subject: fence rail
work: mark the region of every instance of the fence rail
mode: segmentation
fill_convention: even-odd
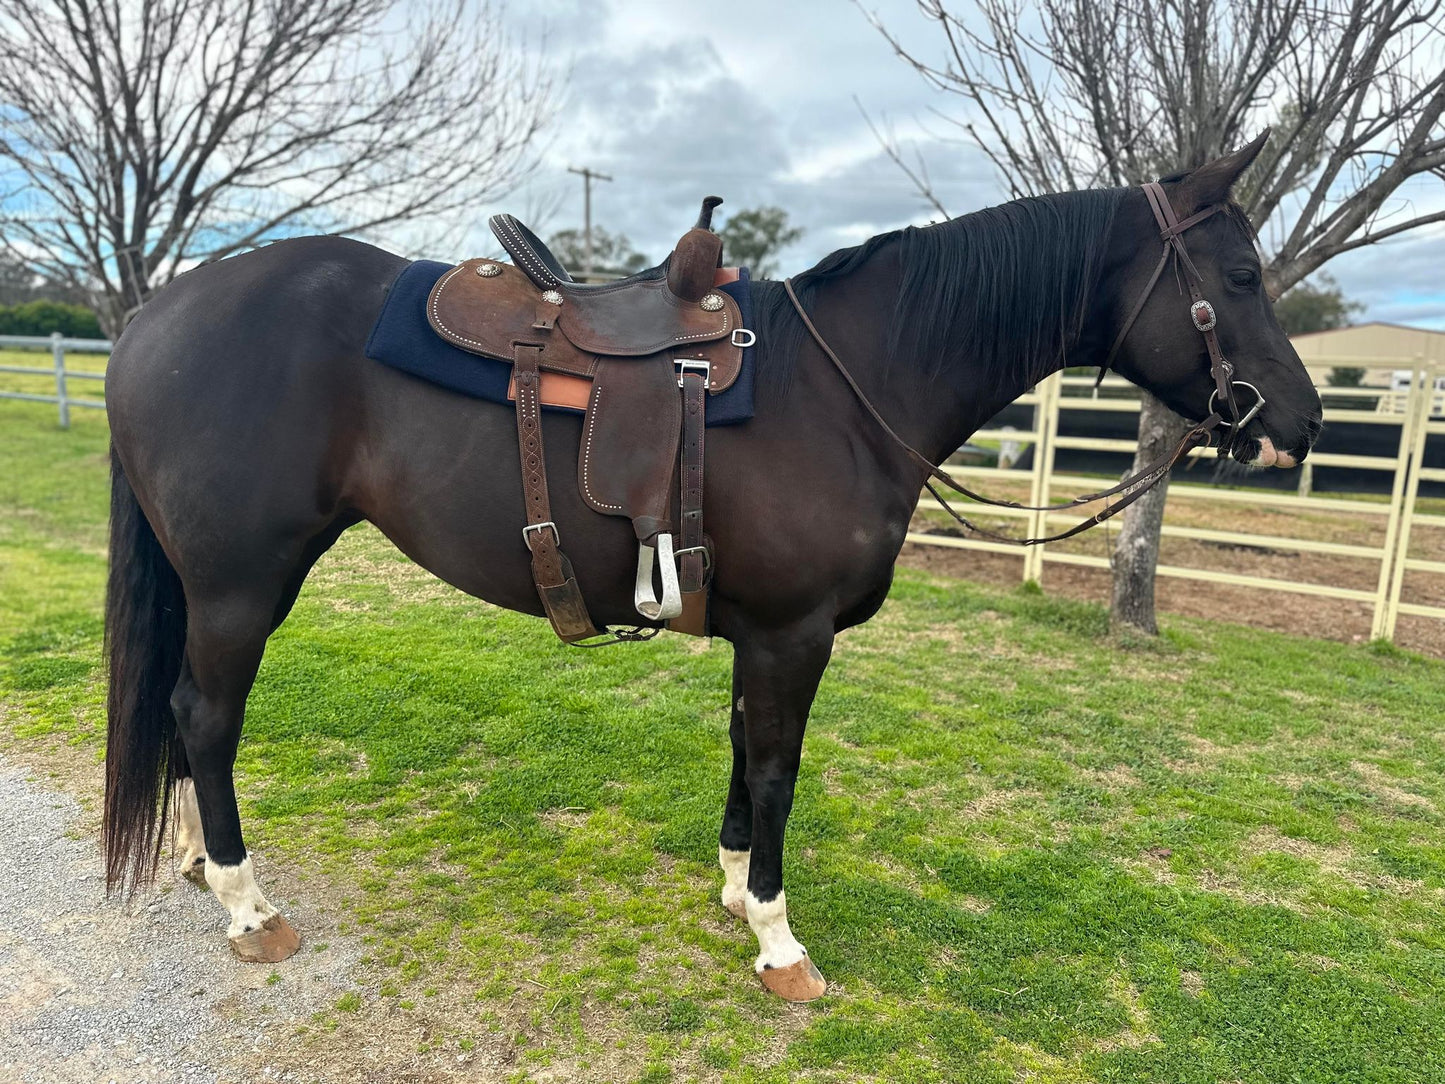
[[[1410,374],[1406,388],[1321,388],[1331,401],[1375,399],[1357,411],[1334,406],[1324,409],[1324,422],[1397,426],[1399,437],[1393,455],[1315,454],[1303,466],[1298,494],[1174,482],[1169,489],[1169,503],[1204,501],[1299,511],[1327,511],[1337,516],[1383,521],[1385,537],[1379,546],[1165,523],[1163,537],[1375,561],[1379,569],[1374,590],[1162,564],[1156,570],[1162,576],[1366,603],[1372,606],[1371,636],[1393,640],[1400,616],[1445,619],[1445,607],[1407,598],[1407,573],[1445,576],[1445,561],[1409,556],[1416,528],[1445,529],[1445,515],[1417,511],[1421,482],[1445,483],[1445,468],[1423,465],[1429,437],[1445,438],[1445,421],[1440,383],[1445,377],[1445,364],[1416,358],[1331,359],[1357,367]],[[1088,397],[1094,378],[1054,374],[1015,402],[1033,408],[1032,429],[981,429],[971,439],[1005,441],[1034,447],[1030,467],[948,466],[949,472],[972,483],[990,480],[1028,485],[1028,504],[1049,505],[1054,491],[1097,489],[1098,479],[1054,472],[1058,449],[1134,452],[1133,440],[1074,436],[1059,430],[1068,411],[1138,413],[1138,399]],[[0,373],[54,378],[55,395],[0,390],[0,397],[56,404],[61,428],[69,428],[71,407],[105,409],[104,399],[71,396],[68,386],[71,380],[104,381],[104,373],[67,368],[66,353],[109,353],[111,342],[54,336],[0,336],[0,348],[49,350],[51,366],[0,365]],[[1020,556],[1023,580],[1042,580],[1047,564],[1109,569],[1109,558],[1039,546],[1026,549],[987,540],[911,532],[906,537],[912,543]],[[1389,502],[1314,497],[1309,490],[1314,466],[1393,472]],[[1015,518],[1030,535],[1042,535],[1054,524],[1069,523],[1077,513],[995,508],[987,514]],[[1109,377],[1102,386],[1107,389],[1130,389],[1124,381]],[[918,508],[942,510],[935,500],[924,497]]]
[[[1411,374],[1403,392],[1380,388],[1320,388],[1332,401],[1375,398],[1375,402],[1356,411],[1332,405],[1324,410],[1325,422],[1397,426],[1400,432],[1392,455],[1313,454],[1302,470],[1298,494],[1171,482],[1168,502],[1212,501],[1258,506],[1281,511],[1322,511],[1384,523],[1384,539],[1376,545],[1164,524],[1163,537],[1368,560],[1378,565],[1374,590],[1165,564],[1156,567],[1160,576],[1366,603],[1372,607],[1371,638],[1393,639],[1400,615],[1445,619],[1445,608],[1407,599],[1406,572],[1445,575],[1445,562],[1409,556],[1412,531],[1418,527],[1445,528],[1445,515],[1417,512],[1420,482],[1445,482],[1445,468],[1423,466],[1427,437],[1445,435],[1438,384],[1445,367],[1416,358],[1347,359],[1352,366]],[[947,470],[972,486],[988,480],[1029,484],[1030,504],[1048,504],[1057,490],[1097,489],[1100,479],[1055,473],[1055,454],[1062,449],[1133,453],[1135,441],[1061,434],[1061,422],[1069,411],[1139,412],[1139,400],[1123,398],[1098,399],[1066,392],[1093,387],[1094,378],[1055,374],[1039,384],[1022,402],[1034,405],[1031,430],[983,430],[972,439],[1004,439],[1034,446],[1031,467],[947,466]],[[1023,550],[1005,543],[915,531],[906,538],[917,544],[1020,556],[1023,580],[1042,581],[1047,564],[1110,569],[1111,559],[1040,545]],[[1321,498],[1309,495],[1313,467],[1334,467],[1393,472],[1389,502]],[[1015,518],[1034,537],[1079,518],[1079,511],[1042,512],[992,507],[987,514]],[[942,510],[938,503],[927,496],[918,503],[921,510]],[[1103,386],[1109,389],[1129,389],[1124,381],[1110,377]]]
[[[70,396],[68,387],[69,381],[78,379],[104,382],[104,373],[66,369],[66,352],[109,353],[112,345],[109,341],[67,338],[57,332],[49,337],[27,336],[0,336],[0,348],[50,349],[53,365],[46,367],[0,365],[0,373],[54,377],[56,391],[54,396],[23,392],[0,391],[0,398],[6,398],[57,404],[60,428],[69,428],[71,407],[105,409],[105,400]]]

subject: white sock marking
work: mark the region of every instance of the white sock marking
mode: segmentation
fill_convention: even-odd
[[[785,893],[781,891],[773,900],[762,902],[749,891],[745,896],[749,925],[759,940],[760,952],[755,962],[755,971],[761,972],[767,968],[782,968],[797,962],[807,955],[806,950],[794,937],[790,930],[786,914]]]
[[[721,896],[721,901],[724,907],[735,913],[745,905],[750,854],[748,850],[735,851],[719,846],[719,861],[725,876],[725,882]]]
[[[182,871],[188,869],[199,860],[203,862],[207,856],[193,780],[189,778],[183,778],[177,782],[175,790],[175,802],[177,822],[176,849],[181,855],[180,866]]]
[[[206,858],[206,880],[211,890],[230,913],[231,920],[227,937],[236,938],[259,927],[266,919],[277,913],[276,909],[269,903],[256,885],[250,856],[249,855],[237,866],[224,866]]]

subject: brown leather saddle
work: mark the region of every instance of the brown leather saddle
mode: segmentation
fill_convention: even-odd
[[[551,518],[540,419],[542,405],[585,410],[576,476],[582,499],[597,513],[630,518],[640,544],[634,594],[640,616],[703,636],[712,559],[702,520],[705,396],[726,390],[739,377],[744,349],[754,341],[735,300],[717,287],[737,276],[721,267],[722,239],[709,228],[719,197],[707,197],[698,220],[661,265],[617,282],[577,283],[535,234],[511,215],[494,215],[489,224],[514,264],[471,259],[441,275],[427,301],[427,318],[437,334],[460,349],[513,364],[509,397],[515,400],[527,521],[521,535],[531,555],[534,582],[553,629],[571,644],[598,636]],[[606,630],[615,640],[649,639],[657,628]],[[661,596],[654,585],[653,567],[660,569]]]

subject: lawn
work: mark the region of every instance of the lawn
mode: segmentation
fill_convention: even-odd
[[[516,1079],[689,1080],[1444,1082],[1445,986],[1445,665],[1386,648],[1331,643],[1174,619],[1159,642],[1114,642],[1098,607],[904,572],[878,619],[842,637],[813,713],[788,844],[788,895],[794,928],[834,986],[825,1001],[798,1009],[768,998],[750,974],[755,941],[717,905],[716,833],[727,775],[728,646],[669,636],[651,644],[580,653],[555,643],[545,623],[500,612],[429,579],[369,529],[355,529],[323,562],[269,650],[250,705],[237,775],[250,841],[259,852],[320,864],[371,958],[371,984],[337,1013],[452,996],[457,1006],[435,1044],[454,1051],[499,1038],[516,1050]],[[0,744],[46,748],[55,759],[100,757],[103,731],[100,649],[106,494],[104,415],[86,411],[62,434],[48,406],[0,402]],[[332,1034],[323,1018],[300,1041],[324,1046]],[[268,885],[283,901],[307,886]]]

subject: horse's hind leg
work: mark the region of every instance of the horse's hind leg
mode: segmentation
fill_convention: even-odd
[[[183,876],[200,886],[205,886],[205,864],[207,855],[194,783],[190,775],[178,778],[175,786],[174,803],[176,822],[176,841],[175,848],[180,857],[180,871]]]
[[[175,850],[180,857],[179,868],[181,874],[199,886],[207,887],[205,872],[207,852],[194,781],[185,757],[180,757],[173,800],[176,820]],[[287,617],[313,564],[333,545],[343,532],[358,521],[353,515],[338,520],[308,543],[300,563],[286,584],[273,610],[270,622],[270,631],[274,631]]]
[[[233,782],[233,767],[242,727],[246,699],[259,667],[266,639],[271,630],[276,597],[232,596],[214,599],[188,597],[188,622],[185,660],[172,700],[178,730],[185,747],[205,849],[205,881],[230,914],[228,934],[233,949],[244,961],[275,962],[292,955],[299,946],[299,938],[260,891],[242,836]]]

